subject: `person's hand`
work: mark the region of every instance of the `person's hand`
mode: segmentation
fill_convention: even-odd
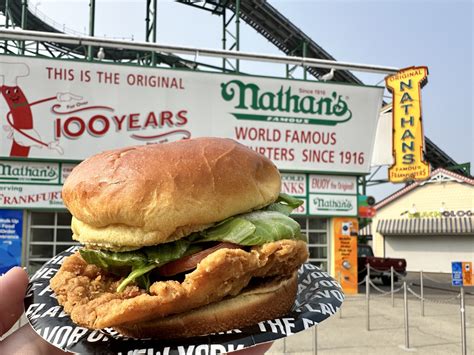
[[[21,316],[24,309],[23,302],[28,282],[28,276],[22,268],[16,267],[8,271],[4,276],[0,276],[0,336],[3,336],[15,323]],[[44,340],[27,324],[11,334],[7,338],[0,342],[0,354],[36,355],[45,354],[50,355],[69,354],[55,347]]]

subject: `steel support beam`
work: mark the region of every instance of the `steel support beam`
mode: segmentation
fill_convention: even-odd
[[[157,0],[147,0],[146,17],[146,42],[151,42],[156,43],[157,35]],[[156,64],[156,53],[151,51],[151,63],[154,67]]]
[[[28,20],[27,16],[28,8],[28,4],[27,0],[22,0],[21,6],[22,4],[21,13],[21,27],[24,29],[28,28],[27,27],[27,20]],[[23,55],[25,51],[25,41],[22,41],[20,44],[20,54],[22,54]]]
[[[308,57],[307,56],[307,49],[308,47],[306,41],[302,41],[299,45],[290,52],[289,55],[294,56],[300,56],[304,58]],[[299,65],[286,65],[286,77],[290,79],[294,78],[293,73],[298,69]],[[304,80],[307,80],[307,71],[305,66],[303,66],[303,76]]]
[[[9,4],[9,0],[5,0],[5,28],[9,28],[10,17]],[[7,54],[8,52],[8,40],[4,41],[4,53]]]
[[[302,57],[305,58],[307,57],[308,45],[309,44],[305,41],[303,41],[302,53]],[[307,80],[307,71],[305,67],[303,65],[303,79],[306,80]]]
[[[89,35],[90,37],[94,37],[95,33],[95,0],[90,0],[89,3]],[[92,61],[93,59],[93,46],[89,44],[88,49],[88,60]]]
[[[240,51],[240,0],[236,0],[236,9],[234,13],[233,12],[228,20],[227,16],[228,10],[224,9],[222,14],[223,24],[222,38],[223,46],[223,50],[236,51]],[[239,59],[235,59],[234,64],[227,58],[223,58],[223,70],[225,70],[228,64],[233,71],[238,72],[240,71],[240,66]],[[231,37],[232,41],[228,47],[227,35]],[[235,29],[232,32],[232,26]]]
[[[103,38],[97,38],[89,36],[76,36],[59,33],[19,30],[0,29],[0,39],[11,39],[60,43],[78,45],[87,45],[111,48],[115,48],[128,49],[136,51],[149,51],[195,55],[218,58],[232,58],[252,61],[269,62],[280,64],[289,64],[313,67],[341,70],[350,70],[386,74],[392,74],[398,72],[398,68],[392,67],[373,65],[310,58],[252,53],[191,47],[164,45],[152,43]]]
[[[151,42],[155,43],[156,41],[157,29],[157,0],[147,0],[146,26],[146,42]]]

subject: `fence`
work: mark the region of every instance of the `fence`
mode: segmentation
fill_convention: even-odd
[[[443,284],[423,274],[423,271],[420,272],[420,294],[417,293],[408,285],[406,280],[403,280],[403,285],[395,289],[394,284],[395,278],[403,279],[405,276],[397,272],[391,266],[390,275],[390,291],[385,291],[373,283],[371,279],[371,270],[380,273],[385,270],[379,270],[367,264],[365,269],[359,271],[359,274],[366,273],[365,278],[359,282],[359,286],[365,283],[366,323],[366,330],[370,332],[370,302],[371,298],[380,297],[391,297],[392,307],[395,307],[394,296],[399,292],[403,292],[404,315],[405,349],[410,349],[409,326],[408,294],[410,294],[420,301],[420,310],[421,316],[425,317],[425,302],[437,304],[457,304],[459,301],[460,309],[459,307],[461,324],[460,326],[461,332],[461,355],[467,355],[466,317],[465,294],[463,286],[455,296],[441,299],[429,299],[424,296],[424,280],[426,279],[436,283]],[[371,294],[371,289],[377,292],[376,294]],[[342,317],[342,308],[339,312],[339,316]]]
[[[451,304],[456,304],[453,302],[460,298],[460,294],[449,298],[434,300],[424,298],[423,280],[428,279],[434,282],[439,283],[438,281],[432,279],[420,272],[420,294],[417,294],[404,280],[401,286],[395,289],[395,280],[398,279],[400,280],[405,278],[405,275],[399,273],[391,266],[390,275],[390,291],[384,290],[376,285],[371,279],[371,270],[379,274],[386,271],[377,269],[367,264],[364,269],[359,270],[359,277],[364,274],[368,274],[358,284],[359,286],[365,284],[365,300],[357,299],[352,301],[346,298],[345,302],[352,302],[365,301],[366,309],[365,325],[367,331],[371,331],[370,322],[370,307],[371,299],[383,297],[390,297],[392,307],[395,307],[395,295],[403,292],[405,342],[404,349],[410,349],[409,326],[408,299],[408,294],[410,293],[420,300],[421,310],[421,315],[424,316],[424,302]],[[318,353],[317,345],[318,341],[317,336],[318,326],[314,326],[312,335],[313,339],[312,349],[314,354]],[[462,328],[462,354],[466,355],[466,348],[465,344],[466,340],[465,323],[465,319],[463,319]],[[286,343],[286,337],[283,340],[283,354],[291,353]],[[343,309],[339,308],[339,318],[343,318]],[[337,276],[340,285],[342,276],[340,272]],[[461,311],[463,316],[465,316],[465,312]],[[463,303],[460,309],[464,309]]]

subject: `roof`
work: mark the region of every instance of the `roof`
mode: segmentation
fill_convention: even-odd
[[[372,223],[370,223],[363,228],[359,230],[358,235],[361,236],[368,236],[372,235]]]
[[[474,235],[474,217],[466,217],[433,218],[416,218],[394,219],[382,219],[377,222],[376,232],[385,235],[409,235],[407,236],[414,235],[458,235],[463,234],[470,235]]]
[[[378,210],[395,200],[405,195],[409,192],[429,182],[435,182],[450,181],[454,180],[461,183],[466,183],[474,187],[474,179],[465,176],[442,168],[438,168],[430,174],[430,179],[423,181],[418,181],[406,186],[385,198],[375,205],[375,208]]]

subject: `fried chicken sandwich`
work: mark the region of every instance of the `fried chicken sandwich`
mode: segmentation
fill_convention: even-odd
[[[307,247],[298,223],[288,215],[303,202],[280,193],[281,182],[279,173],[273,162],[231,139],[199,138],[171,143],[131,147],[109,151],[93,156],[77,166],[65,182],[62,193],[64,202],[72,215],[73,238],[85,246],[64,260],[60,269],[50,282],[58,301],[76,324],[93,329],[111,327],[128,336],[139,338],[172,338],[202,335],[246,326],[285,315],[293,305],[297,287],[297,270],[308,257]]]

